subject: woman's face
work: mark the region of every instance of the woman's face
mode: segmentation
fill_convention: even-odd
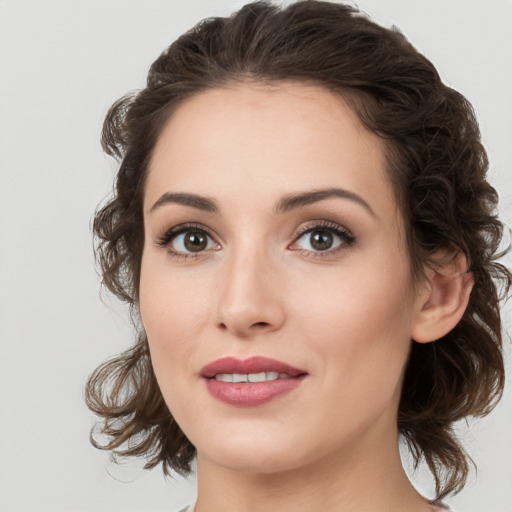
[[[319,87],[293,83],[271,86],[244,84],[202,92],[183,103],[171,117],[156,146],[148,175],[144,201],[145,238],[140,287],[140,307],[156,376],[169,410],[198,451],[199,463],[252,472],[267,472],[297,469],[324,460],[381,450],[397,441],[396,424],[402,377],[410,348],[412,327],[420,305],[412,286],[401,217],[386,172],[382,141],[366,130],[340,97]]]

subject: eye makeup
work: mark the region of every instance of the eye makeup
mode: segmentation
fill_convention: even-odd
[[[293,242],[287,248],[298,251],[303,255],[308,255],[316,258],[333,256],[337,253],[353,246],[356,241],[355,236],[346,228],[336,222],[325,220],[311,221],[299,229]],[[303,246],[304,242],[309,243],[310,249]]]
[[[316,258],[331,257],[353,246],[356,240],[355,236],[349,230],[338,223],[328,220],[312,220],[301,226],[293,236],[293,241],[286,246],[287,250],[297,251],[302,255]],[[158,236],[155,242],[158,247],[166,248],[170,256],[178,258],[193,258],[203,256],[213,251],[217,251],[222,248],[209,228],[202,224],[191,222],[177,225]]]
[[[170,256],[187,259],[186,258],[203,256],[205,252],[213,250],[216,251],[222,247],[215,240],[209,229],[204,225],[196,223],[182,223],[166,231],[155,240],[158,247],[166,248]]]

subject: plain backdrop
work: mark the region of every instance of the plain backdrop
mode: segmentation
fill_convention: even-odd
[[[99,142],[101,123],[110,104],[124,93],[143,86],[149,65],[173,39],[204,17],[229,14],[245,2],[230,0],[17,0],[0,2],[0,482],[0,510],[5,512],[140,511],[171,511],[194,496],[193,485],[178,477],[165,480],[160,470],[143,471],[141,461],[114,466],[106,453],[93,449],[87,439],[94,419],[83,403],[83,387],[88,374],[100,362],[129,346],[133,337],[123,307],[114,301],[102,303],[93,262],[90,221],[96,206],[110,191],[116,164],[103,156]],[[501,195],[503,219],[512,225],[512,6],[511,0],[361,0],[358,5],[382,25],[395,25],[435,63],[445,81],[465,94],[475,106],[491,161],[490,178]],[[460,512],[512,512],[512,414],[511,367],[509,363],[508,387],[502,403],[489,417],[459,428],[480,470],[473,474],[465,491],[447,502]],[[424,493],[432,488],[427,473],[421,469],[414,481]],[[511,331],[510,302],[505,311],[506,324]],[[510,361],[510,337],[505,346]]]

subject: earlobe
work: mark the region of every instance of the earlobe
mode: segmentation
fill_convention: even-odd
[[[420,343],[426,343],[441,338],[453,329],[461,319],[467,307],[473,285],[473,276],[468,270],[467,260],[464,253],[460,252],[447,263],[442,264],[434,270],[428,269],[427,280],[424,284],[423,291],[419,293],[417,298],[418,304],[416,315],[413,322],[411,335],[412,339]]]

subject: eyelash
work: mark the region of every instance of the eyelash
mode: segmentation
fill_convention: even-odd
[[[334,222],[325,220],[320,221],[316,221],[314,225],[299,229],[294,238],[292,245],[296,243],[307,234],[317,231],[326,231],[338,236],[342,243],[337,247],[333,249],[328,249],[324,251],[312,251],[305,249],[295,249],[303,254],[307,254],[316,258],[328,257],[353,246],[356,241],[355,237],[349,230]]]
[[[186,224],[182,224],[172,228],[159,237],[156,242],[158,246],[163,248],[168,247],[172,240],[181,234],[191,231],[201,233],[212,239],[214,239],[210,231],[203,225],[195,223],[188,223]],[[198,252],[198,254],[175,251],[169,248],[168,249],[169,256],[182,259],[201,257],[202,253]]]
[[[302,254],[306,254],[318,258],[331,256],[349,247],[353,246],[356,240],[353,234],[347,229],[332,221],[323,220],[317,221],[312,225],[299,229],[295,235],[293,241],[288,247],[296,243],[305,235],[312,232],[321,230],[330,232],[339,238],[342,243],[336,248],[323,251],[313,251],[305,249],[292,249]],[[167,231],[156,240],[156,244],[163,248],[167,247],[169,255],[175,258],[185,259],[192,258],[197,258],[204,255],[204,250],[195,254],[177,251],[168,248],[169,244],[179,235],[190,231],[195,231],[203,234],[213,240],[214,238],[210,231],[203,225],[195,223],[189,223],[176,226]]]

